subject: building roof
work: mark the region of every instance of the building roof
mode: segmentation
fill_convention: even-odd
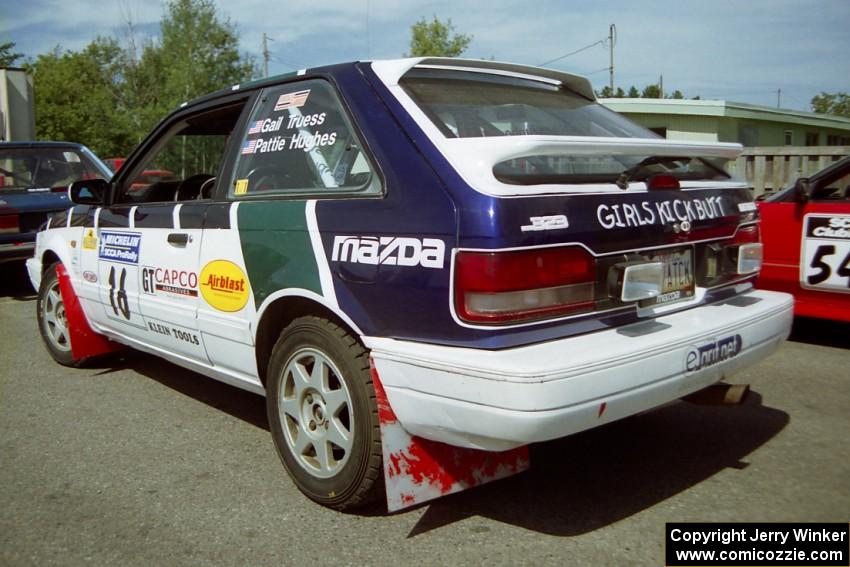
[[[778,122],[812,127],[838,129],[850,131],[850,118],[824,114],[719,100],[610,98],[600,98],[599,102],[614,111],[629,114],[655,114],[722,117],[739,119]]]

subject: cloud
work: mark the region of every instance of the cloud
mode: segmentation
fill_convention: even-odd
[[[665,86],[690,94],[774,105],[776,89],[783,89],[783,99],[805,109],[811,96],[822,91],[850,91],[846,55],[850,50],[850,34],[845,30],[850,19],[850,3],[846,0],[751,0],[747,2],[682,0],[586,2],[547,0],[531,4],[517,0],[490,0],[486,3],[456,3],[445,0],[415,0],[399,3],[382,0],[326,0],[320,3],[271,3],[266,0],[220,0],[217,4],[219,15],[237,26],[243,50],[260,58],[263,32],[274,40],[269,43],[272,72],[356,59],[399,57],[408,50],[410,26],[420,18],[451,19],[457,31],[474,36],[466,55],[535,65],[607,38],[609,24],[616,23],[615,76],[617,86],[644,86],[664,76]],[[0,41],[16,41],[17,49],[32,57],[59,44],[68,49],[81,49],[99,34],[122,37],[129,19],[137,24],[141,34],[156,29],[164,4],[122,0],[93,7],[89,0],[34,0],[17,5],[13,18],[0,23]],[[609,54],[607,45],[598,45],[552,64],[555,68],[587,75],[598,88],[608,83]]]

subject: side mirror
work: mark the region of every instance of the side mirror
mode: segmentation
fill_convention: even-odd
[[[809,178],[799,178],[794,185],[794,201],[801,204],[808,202],[811,194],[811,184]]]
[[[110,183],[100,178],[96,179],[74,181],[69,187],[69,197],[71,201],[78,204],[97,205],[105,205]]]

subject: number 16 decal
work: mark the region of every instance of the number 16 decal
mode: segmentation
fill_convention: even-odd
[[[130,312],[129,303],[125,287],[126,277],[127,273],[126,268],[121,268],[118,285],[118,290],[116,294],[116,269],[113,265],[110,270],[108,282],[110,287],[109,292],[109,298],[113,311],[116,316],[120,313],[125,319],[130,320]]]

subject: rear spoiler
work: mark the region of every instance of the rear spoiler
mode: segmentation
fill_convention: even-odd
[[[590,81],[585,77],[555,70],[503,62],[484,60],[430,57],[423,57],[371,62],[371,66],[389,88],[397,86],[402,76],[415,67],[438,69],[449,69],[457,71],[485,72],[495,74],[539,80],[564,86],[590,100],[596,101],[596,97]]]
[[[496,164],[512,159],[534,156],[572,155],[577,156],[597,155],[694,157],[735,159],[742,150],[742,145],[734,143],[688,142],[648,138],[617,138],[550,136],[536,136],[532,135],[476,138],[445,138],[438,141],[444,154],[463,177],[471,186],[489,194],[500,195],[516,194],[516,188],[502,183],[496,179],[492,169]],[[529,194],[539,192],[531,187],[524,187],[522,193]],[[551,192],[540,186],[541,192]]]

